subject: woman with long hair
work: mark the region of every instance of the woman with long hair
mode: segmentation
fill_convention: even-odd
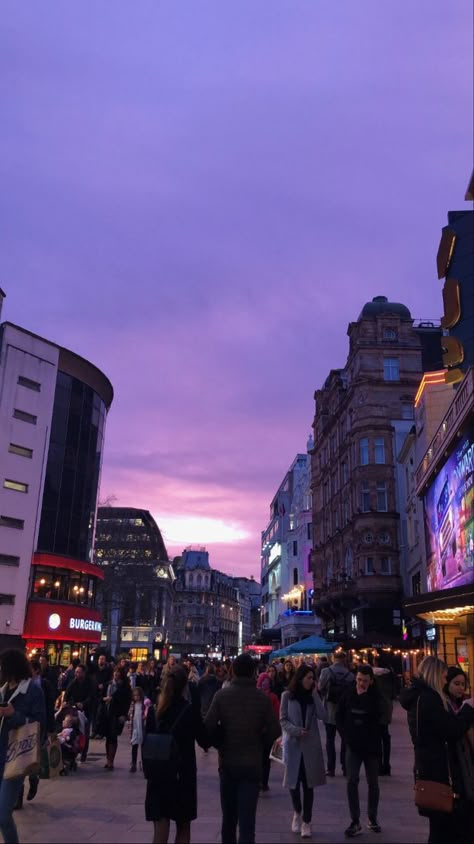
[[[20,777],[6,780],[3,778],[8,748],[9,731],[23,725],[27,722],[36,721],[40,723],[42,740],[46,738],[46,717],[44,696],[41,687],[32,682],[30,665],[24,653],[16,649],[7,649],[0,654],[0,672],[2,685],[0,691],[0,828],[5,844],[18,844],[19,839],[13,816],[13,811],[21,792],[24,778]]]
[[[449,703],[445,689],[448,673],[447,664],[433,656],[426,656],[419,666],[417,676],[410,687],[402,692],[400,698],[401,705],[407,710],[408,724],[415,751],[415,774],[417,778],[448,784],[451,776],[453,791],[457,796],[455,812],[449,813],[420,810],[420,814],[429,818],[429,835],[428,844],[443,844],[447,841],[454,841],[458,844],[471,841],[472,829],[469,824],[470,789],[473,785],[465,778],[456,753],[456,743],[463,738],[474,722],[474,711],[472,698],[461,707],[457,715]]]
[[[177,844],[189,844],[191,821],[197,817],[197,783],[195,741],[206,748],[206,737],[200,713],[197,707],[191,705],[186,698],[188,678],[184,667],[176,666],[167,671],[158,700],[157,706],[149,708],[146,725],[146,733],[161,733],[173,735],[179,751],[177,775],[175,778],[157,772],[154,776],[152,770],[148,777],[145,804],[146,820],[154,823],[154,833],[153,844],[167,844],[171,819],[176,823],[176,836],[175,840]]]
[[[290,659],[284,661],[282,677],[281,678],[284,689],[288,689],[292,680],[295,676],[296,670],[293,663]]]
[[[114,763],[118,742],[118,737],[121,735],[128,716],[132,695],[130,684],[125,669],[116,668],[113,675],[113,679],[107,689],[107,694],[104,700],[106,705],[105,716],[105,744],[107,761],[104,767],[108,770],[114,770]]]
[[[283,693],[281,700],[280,719],[283,735],[283,755],[285,766],[283,785],[289,788],[294,812],[291,827],[292,833],[300,833],[302,837],[311,837],[311,827],[314,787],[326,784],[324,760],[317,719],[324,721],[326,717],[326,711],[315,688],[315,674],[313,668],[304,664],[296,671],[287,691]],[[303,801],[301,797],[301,788],[303,793]]]
[[[457,666],[448,667],[446,683],[444,690],[449,703],[455,712],[456,714],[460,709],[464,701],[469,696],[466,694],[468,682],[467,676],[462,669]]]
[[[268,666],[267,671],[268,676],[270,680],[270,684],[271,690],[278,698],[280,701],[284,689],[283,685],[280,680],[276,666],[273,664]]]

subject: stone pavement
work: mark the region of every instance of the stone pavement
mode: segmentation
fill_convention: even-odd
[[[129,774],[130,756],[127,733],[120,740],[115,771],[104,771],[104,742],[92,741],[89,760],[72,775],[49,781],[41,781],[37,798],[15,814],[22,844],[53,844],[90,842],[100,844],[149,843],[152,839],[152,826],[144,820],[145,782],[141,773]],[[382,828],[381,835],[366,831],[356,839],[363,844],[370,841],[374,844],[421,844],[428,839],[427,821],[417,815],[413,802],[412,774],[413,752],[406,725],[405,712],[396,704],[392,727],[392,778],[380,778],[381,794],[379,817]],[[198,818],[192,825],[192,841],[196,844],[213,844],[220,841],[220,812],[217,767],[217,751],[211,750],[207,755],[198,747]],[[264,844],[301,841],[300,836],[291,834],[290,827],[292,813],[289,794],[281,785],[283,767],[273,762],[269,792],[259,800],[257,827],[257,843]],[[338,844],[345,841],[343,831],[349,822],[344,779],[340,773],[326,786],[316,789],[313,816],[313,841],[317,844]],[[366,805],[365,777],[360,783],[361,809]],[[169,840],[174,841],[174,824]]]

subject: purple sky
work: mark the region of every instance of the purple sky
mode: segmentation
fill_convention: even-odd
[[[472,3],[468,0],[383,0],[292,0],[166,3],[144,0],[139,3],[45,3],[4,0],[0,24],[1,134],[1,286],[8,292],[3,316],[80,353],[102,368],[114,385],[115,397],[108,422],[100,498],[116,495],[116,504],[148,508],[156,518],[172,555],[191,542],[208,546],[212,566],[236,574],[259,574],[260,532],[267,523],[270,501],[296,453],[305,449],[314,411],[313,395],[331,368],[345,364],[348,326],[368,299],[381,294],[407,304],[415,318],[439,318],[443,307],[434,259],[448,209],[468,207],[463,198],[472,166]]]

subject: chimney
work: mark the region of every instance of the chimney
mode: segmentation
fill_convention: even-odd
[[[1,321],[1,317],[2,311],[3,301],[6,296],[6,293],[2,290],[4,289],[0,288],[0,323]]]

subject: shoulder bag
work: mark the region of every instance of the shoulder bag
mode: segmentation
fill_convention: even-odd
[[[442,783],[434,781],[421,779],[417,769],[415,773],[415,784],[414,788],[415,802],[417,808],[425,811],[449,813],[453,812],[455,795],[453,794],[451,771],[449,761],[448,746],[446,742],[445,746],[447,761],[449,784]],[[420,698],[418,696],[416,714],[416,737],[418,740],[419,732],[419,708]]]
[[[184,715],[190,708],[190,704],[186,704],[166,733],[147,733],[144,740],[141,753],[142,757],[142,765],[145,778],[159,778],[165,775],[167,779],[177,778],[180,761],[179,747],[173,734],[175,728]]]

